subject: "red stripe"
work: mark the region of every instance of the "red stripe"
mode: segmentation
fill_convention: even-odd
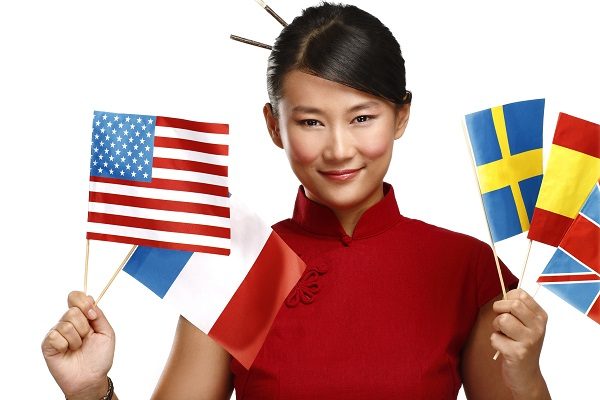
[[[197,172],[217,175],[227,177],[228,175],[228,167],[219,165],[205,163],[196,161],[192,161],[176,159],[172,159],[155,157],[153,161],[153,167],[160,168],[179,170]]]
[[[600,276],[596,274],[590,273],[583,273],[581,274],[557,275],[543,275],[538,278],[538,282],[541,283],[566,282],[577,281],[595,281],[600,280]]]
[[[536,207],[534,211],[527,238],[556,247],[558,246],[562,238],[569,228],[573,221],[572,219],[556,213]]]
[[[129,227],[153,230],[158,231],[172,232],[210,236],[230,239],[230,228],[211,226],[207,225],[186,223],[142,218],[118,215],[93,212],[88,212],[88,221],[90,222]]]
[[[228,197],[229,193],[227,187],[209,184],[165,179],[157,178],[153,178],[151,182],[124,181],[121,179],[90,176],[90,181],[95,182],[116,184],[130,186],[149,188],[162,189],[207,194],[224,197]]]
[[[587,315],[593,320],[599,324],[600,324],[600,297],[595,299],[596,300],[591,307]]]
[[[156,136],[154,139],[154,147],[161,147],[179,149],[200,152],[217,155],[228,155],[228,145],[220,144],[215,144],[200,142],[192,140],[178,138],[162,137]]]
[[[600,274],[600,228],[583,216],[578,215],[560,243],[560,247],[565,250],[584,264]]]
[[[553,141],[554,144],[581,152],[600,159],[600,125],[560,112]]]
[[[89,197],[90,202],[104,203],[142,208],[146,208],[171,211],[187,212],[197,214],[201,214],[217,216],[229,218],[230,214],[229,208],[225,207],[187,202],[141,198],[133,196],[120,195],[97,192],[90,192]]]
[[[162,117],[158,116],[156,119],[156,126],[170,127],[189,130],[201,132],[220,134],[229,134],[229,124],[213,123],[209,123],[193,121],[182,119],[166,117]]]
[[[302,261],[274,231],[270,236],[247,275],[209,332],[209,336],[218,342],[245,367],[249,369],[260,349],[276,315],[289,292],[300,278],[306,266]]]
[[[158,241],[136,238],[115,235],[111,235],[88,232],[86,238],[92,240],[97,240],[114,242],[145,246],[187,251],[196,252],[201,252],[222,255],[229,255],[231,250],[221,248],[206,246],[184,244]]]

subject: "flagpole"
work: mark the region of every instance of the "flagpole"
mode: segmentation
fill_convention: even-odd
[[[135,250],[137,249],[138,245],[133,245],[132,247],[112,276],[98,297],[95,301],[94,305],[97,305],[108,289],[116,277],[118,273],[122,270],[124,266],[130,258]]]
[[[520,288],[524,279],[526,269],[532,245],[532,241],[530,238],[529,241],[528,249],[526,257],[522,270],[519,282],[517,288]]]
[[[472,168],[479,194],[480,201],[485,218],[492,249],[499,278],[503,295],[503,299],[506,299],[506,290],[505,285],[500,266],[489,222],[485,209],[482,196],[481,189],[474,159],[474,155],[472,149],[469,138],[465,120],[463,118],[462,124],[465,141],[470,154],[470,160]],[[496,361],[499,356],[500,352],[496,350],[496,352],[492,358]]]
[[[88,271],[89,253],[89,247],[90,243],[89,239],[86,239],[86,250],[85,261],[84,280],[84,293],[87,294]]]
[[[476,185],[478,189],[480,202],[486,221],[487,228],[495,261],[503,295],[503,299],[506,299],[506,290],[505,285],[500,266],[495,246],[492,235],[490,226],[489,221],[486,214],[484,205],[476,167],[472,150],[465,121],[463,119],[462,123],[465,142],[469,151],[471,157],[470,158],[472,169],[476,181]]]

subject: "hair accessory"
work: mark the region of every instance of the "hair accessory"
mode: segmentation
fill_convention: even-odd
[[[231,34],[230,38],[237,41],[248,44],[267,49],[272,51],[272,46],[256,41],[235,35]],[[262,0],[256,0],[257,3],[264,9],[284,27],[288,26],[287,22],[284,20],[272,9]]]
[[[272,46],[259,42],[249,39],[235,35],[231,34],[230,37],[231,39],[244,43],[252,45],[270,50],[272,49]]]

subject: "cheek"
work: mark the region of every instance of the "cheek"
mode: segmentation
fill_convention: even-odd
[[[393,139],[391,139],[389,134],[386,132],[384,133],[379,133],[370,135],[367,140],[361,141],[360,151],[363,156],[369,159],[373,160],[377,159],[391,155],[393,147]]]
[[[302,134],[295,134],[294,132],[290,132],[285,136],[284,145],[288,157],[291,162],[305,165],[314,162],[319,156],[321,151],[318,139],[315,135],[307,134],[305,132]]]

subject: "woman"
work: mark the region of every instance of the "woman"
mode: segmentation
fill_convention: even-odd
[[[522,290],[512,290],[502,301],[491,248],[476,239],[403,216],[398,210],[392,186],[382,181],[389,166],[394,141],[403,135],[409,116],[411,95],[405,88],[404,60],[394,36],[379,20],[354,6],[324,4],[306,10],[281,32],[269,58],[268,87],[270,102],[262,109],[272,142],[286,152],[293,171],[301,182],[293,217],[275,224],[274,229],[307,263],[307,271],[286,299],[252,368],[248,371],[220,347],[181,316],[170,356],[153,397],[159,399],[228,399],[234,387],[237,399],[305,398],[344,399],[404,398],[409,399],[455,399],[462,383],[468,399],[550,399],[538,364],[547,318],[540,306]],[[80,291],[69,294],[69,309],[43,341],[42,348],[48,367],[68,399],[99,399],[113,394],[107,376],[114,354],[114,332],[101,310]],[[507,286],[516,287],[516,279],[503,265]],[[501,355],[498,361],[491,360],[496,349]]]

